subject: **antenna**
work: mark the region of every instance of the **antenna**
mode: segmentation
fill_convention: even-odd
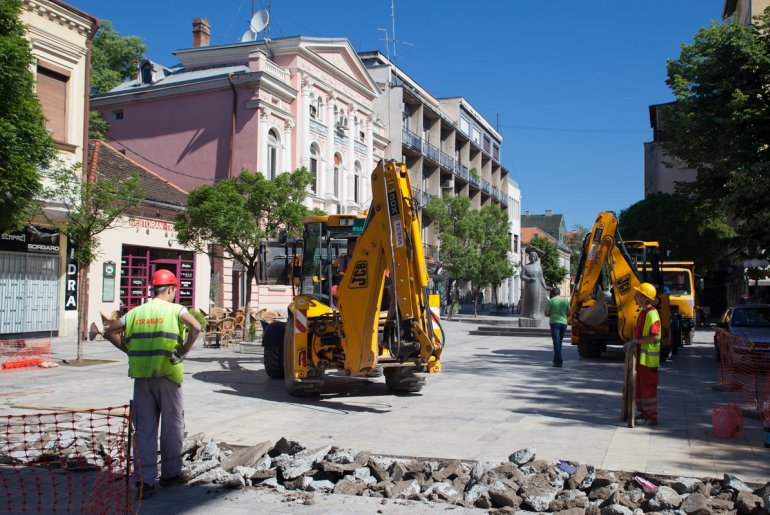
[[[393,56],[392,61],[394,64],[397,62],[398,54],[396,46],[396,43],[401,43],[412,46],[414,44],[410,42],[397,40],[395,28],[396,24],[395,15],[395,0],[391,0],[391,17],[392,25],[391,34],[392,38],[389,40],[392,42],[393,50],[392,54]],[[387,30],[383,29],[377,29],[379,30],[383,30],[385,33],[386,49],[388,46],[388,35]],[[390,60],[389,54],[387,59]]]
[[[253,14],[249,23],[249,28],[243,35],[240,42],[248,42],[255,41],[258,33],[264,30],[268,27],[270,18],[269,11],[263,9]],[[266,36],[267,38],[267,31]]]

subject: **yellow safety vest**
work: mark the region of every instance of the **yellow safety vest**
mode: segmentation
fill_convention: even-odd
[[[639,364],[652,368],[658,368],[660,363],[660,334],[659,332],[655,342],[642,344],[640,349]],[[654,323],[660,321],[659,315],[656,309],[651,309],[646,312],[644,327],[642,333],[642,337],[650,336],[650,329]]]
[[[174,366],[171,362],[174,350],[182,345],[185,329],[178,316],[183,306],[156,298],[129,311],[126,317],[126,346],[128,350],[129,362],[128,376],[132,378],[149,378],[166,377],[178,384],[182,384],[184,366],[180,363]]]

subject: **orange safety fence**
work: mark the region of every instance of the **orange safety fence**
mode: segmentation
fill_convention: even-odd
[[[765,428],[770,430],[770,342],[755,341],[747,337],[731,334],[721,329],[717,329],[716,338],[720,364],[719,369],[719,379],[720,387],[729,394],[731,402],[743,410],[754,413],[762,420]]]
[[[24,415],[11,415],[0,417],[0,511],[8,513],[30,512],[135,513],[138,508],[133,484],[130,480],[130,444],[132,437],[128,405],[110,408]]]
[[[51,339],[17,339],[15,340],[4,340],[0,341],[0,372],[5,371],[24,369],[31,367],[47,367],[54,366],[56,362],[51,353]]]

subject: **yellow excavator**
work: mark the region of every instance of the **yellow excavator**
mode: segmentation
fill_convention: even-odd
[[[406,166],[392,161],[381,161],[371,175],[372,203],[366,215],[344,214],[305,217],[302,255],[293,261],[292,282],[299,289],[288,308],[287,321],[275,321],[264,329],[263,341],[265,370],[270,377],[283,379],[287,393],[297,396],[320,395],[326,372],[334,370],[348,376],[383,374],[390,390],[396,393],[419,392],[425,383],[424,375],[440,372],[444,335],[439,322],[430,310],[427,289],[429,279],[423,251],[417,202],[414,198]],[[335,254],[352,238],[356,239],[355,248],[342,275],[335,267]]]
[[[632,259],[619,233],[617,216],[610,211],[599,213],[592,229],[585,239],[572,294],[569,315],[571,323],[571,344],[577,346],[580,357],[599,357],[609,345],[620,345],[632,339],[639,308],[634,301],[635,288],[643,282],[649,282],[655,286],[657,291],[656,305],[661,319],[661,356],[669,360],[672,352],[672,316],[669,294],[665,292],[656,243],[651,242],[645,247],[646,251]],[[645,270],[645,276],[643,281],[639,270]]]

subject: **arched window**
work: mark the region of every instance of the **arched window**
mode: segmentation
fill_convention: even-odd
[[[310,149],[310,157],[309,170],[312,175],[312,180],[310,184],[311,191],[314,193],[317,193],[317,185],[318,171],[320,151],[318,146],[316,143],[312,143]]]
[[[353,189],[353,199],[355,203],[361,202],[361,195],[360,191],[361,179],[361,166],[360,162],[356,161],[354,166]]]
[[[324,120],[324,113],[323,108],[324,110],[323,100],[320,95],[319,95],[317,99],[317,118],[320,122]]]
[[[333,193],[336,198],[339,198],[339,182],[340,174],[342,166],[342,158],[339,153],[335,153],[334,158],[334,164],[333,187]]]
[[[279,138],[276,129],[270,129],[268,133],[267,163],[267,171],[266,169],[267,178],[271,180],[276,178],[278,169],[279,145]]]
[[[310,118],[315,119],[317,119],[318,115],[318,107],[316,103],[315,94],[311,92],[310,96],[309,113]]]

